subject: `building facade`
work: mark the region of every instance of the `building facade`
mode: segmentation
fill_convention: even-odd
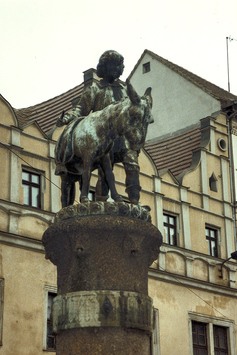
[[[152,86],[154,124],[149,127],[147,142],[139,157],[141,192],[141,204],[151,206],[152,223],[158,227],[164,238],[159,257],[151,266],[149,272],[149,293],[153,300],[155,311],[154,333],[152,341],[153,355],[178,354],[187,355],[194,354],[236,354],[237,290],[237,263],[232,258],[224,263],[236,249],[233,186],[234,173],[231,155],[236,150],[230,147],[229,112],[226,108],[233,104],[235,98],[220,89],[219,96],[213,97],[210,93],[211,84],[200,92],[201,78],[197,87],[185,77],[185,70],[180,76],[174,63],[171,69],[161,63],[149,52],[145,52],[131,73],[130,80],[141,95],[148,86]],[[52,222],[55,214],[60,208],[60,178],[54,175],[54,146],[64,127],[56,128],[55,123],[61,112],[76,104],[84,86],[97,79],[92,71],[85,74],[86,82],[55,98],[35,106],[19,110],[13,109],[7,100],[0,96],[0,150],[2,165],[0,172],[0,247],[1,252],[0,299],[0,331],[1,337],[0,354],[9,355],[18,354],[31,355],[46,354],[55,350],[54,335],[51,328],[51,305],[56,293],[57,278],[55,266],[46,260],[41,240],[42,234]],[[126,201],[125,187],[125,173],[122,165],[118,163],[115,167],[116,187]],[[91,184],[91,195],[93,199],[97,175],[93,173]],[[164,83],[157,79],[156,73],[164,77]],[[75,203],[79,201],[78,190]],[[153,72],[153,62],[157,67]],[[170,126],[162,123],[171,122]],[[234,130],[234,114],[232,120]]]

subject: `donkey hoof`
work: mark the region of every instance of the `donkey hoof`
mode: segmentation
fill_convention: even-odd
[[[114,201],[117,202],[124,202],[122,197],[119,195],[115,197]]]
[[[130,198],[130,200],[129,200],[131,204],[138,205],[139,203],[140,202],[136,199]]]
[[[81,197],[81,203],[87,203],[91,201],[87,198],[89,197]]]

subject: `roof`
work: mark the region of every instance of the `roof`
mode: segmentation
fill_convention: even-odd
[[[176,178],[181,172],[190,167],[192,159],[192,155],[193,151],[199,147],[201,139],[200,125],[197,126],[192,127],[178,133],[176,131],[172,136],[161,138],[154,139],[145,143],[145,149],[152,159],[158,171],[169,169]]]
[[[199,147],[201,138],[200,125],[187,128],[181,132],[177,132],[167,137],[159,137],[150,141],[147,141],[144,148],[153,160],[158,171],[169,169],[174,176],[176,177],[186,169],[190,167],[192,159],[192,152]],[[14,109],[19,122],[20,127],[23,128],[33,122],[36,121],[45,134],[49,134],[50,130],[54,127],[57,118],[61,115],[62,111],[68,111],[72,106],[72,101],[80,97],[84,87],[84,82],[74,88],[54,98],[31,107],[20,109]],[[145,54],[148,54],[197,86],[208,93],[215,98],[221,101],[222,108],[230,105],[237,100],[237,96],[234,95],[205,80],[181,67],[167,60],[148,50],[145,50],[135,66],[129,77],[130,78],[136,69]]]
[[[220,100],[222,108],[226,107],[230,105],[237,100],[237,96],[221,88],[183,68],[177,65],[146,49],[141,56],[134,68],[129,76],[130,79],[137,68],[145,54],[147,54],[175,72],[189,81],[218,100]]]
[[[192,158],[192,151],[199,146],[201,137],[200,127],[199,125],[185,130],[181,132],[172,134],[172,136],[154,139],[146,142],[144,149],[152,159],[158,171],[165,169],[169,169],[175,177],[178,175],[190,166]],[[48,133],[54,126],[57,118],[61,115],[62,111],[66,111],[70,109],[72,105],[72,101],[79,97],[83,90],[84,84],[82,83],[74,88],[56,97],[42,103],[27,108],[19,109],[15,109],[16,114],[21,128],[23,128],[32,122],[36,121],[44,133]]]
[[[19,122],[20,127],[23,128],[33,122],[36,121],[40,127],[44,132],[44,133],[48,133],[52,128],[54,126],[57,119],[62,113],[62,111],[68,111],[72,106],[72,101],[80,97],[84,87],[84,83],[81,84],[66,92],[49,100],[33,106],[26,108],[18,109],[14,109]]]
[[[72,105],[72,101],[77,98],[79,98],[83,90],[84,83],[81,84],[70,90],[45,102],[26,108],[18,109],[14,109],[19,122],[19,126],[23,128],[33,122],[36,121],[42,130],[47,134],[54,126],[57,118],[61,115],[62,111],[66,111],[70,109]],[[145,54],[148,54],[171,69],[208,93],[212,96],[221,101],[222,108],[230,105],[237,100],[237,96],[234,95],[215,85],[179,66],[169,61],[146,49],[138,61],[130,75],[129,78],[131,77]]]

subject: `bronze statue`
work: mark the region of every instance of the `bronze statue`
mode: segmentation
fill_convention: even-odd
[[[126,190],[131,203],[137,204],[140,196],[138,154],[144,144],[148,124],[153,122],[150,111],[152,100],[150,94],[150,89],[146,91],[145,97],[140,98],[130,84],[127,81],[127,87],[118,80],[123,71],[123,57],[115,51],[106,51],[100,58],[97,68],[97,74],[102,80],[96,81],[84,91],[77,106],[69,111],[57,120],[57,126],[68,124],[57,143],[56,150],[56,173],[62,176],[62,207],[73,204],[75,196],[75,181],[79,181],[81,190],[81,201],[87,201],[91,171],[98,168],[99,177],[96,189],[97,200],[107,200],[109,188],[114,201],[121,201],[121,197],[117,193],[114,183],[114,178],[112,170],[114,162],[123,162],[126,174]]]

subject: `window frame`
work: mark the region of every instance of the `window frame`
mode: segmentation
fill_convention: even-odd
[[[209,344],[208,339],[208,323],[200,322],[192,320],[192,345],[193,349],[195,348],[201,350],[199,349],[205,350],[207,351],[207,355],[208,353]],[[204,333],[205,337],[206,343],[205,345],[198,344],[194,344],[193,335],[193,327],[194,323],[198,324],[202,324],[203,325],[205,330],[205,335]]]
[[[206,224],[205,227],[205,234],[206,240],[208,243],[208,255],[212,257],[219,258],[221,257],[220,248],[219,243],[220,245],[220,228],[217,227],[212,225]],[[213,255],[209,252],[212,250],[211,246],[211,242],[212,242],[215,241],[215,243],[216,255]],[[212,231],[215,233],[215,238],[211,237],[212,236],[207,236],[207,230]]]
[[[226,353],[226,350],[228,351],[227,352],[226,355],[228,355],[229,351],[228,342],[228,328],[218,325],[213,325],[213,329],[214,343],[214,352],[219,351],[217,352],[221,351],[223,353],[224,350]],[[218,328],[218,330],[222,329],[226,329],[226,333],[225,335],[226,339],[225,340],[227,344],[227,349],[224,349],[219,345],[218,348],[215,344],[215,339],[216,335],[215,333],[215,329],[217,330]],[[219,334],[218,335],[219,337]]]
[[[3,344],[3,319],[4,303],[4,279],[0,279],[0,346],[4,345]]]
[[[49,294],[55,294],[55,298],[57,295],[57,288],[53,286],[45,286],[44,299],[44,316],[43,335],[43,350],[45,351],[56,352],[56,348],[48,348],[47,346],[47,342],[48,332],[47,334],[48,326],[48,302]]]
[[[192,323],[193,321],[207,324],[207,335],[208,351],[208,355],[214,354],[214,329],[213,331],[214,326],[217,326],[227,328],[227,337],[228,351],[228,355],[234,355],[236,354],[235,331],[235,324],[234,320],[224,319],[216,317],[209,316],[191,312],[188,313],[189,329],[190,352],[190,355],[193,355],[193,350],[192,327]]]
[[[26,206],[33,207],[31,208],[43,209],[43,194],[45,190],[45,172],[37,169],[32,169],[28,167],[22,165],[21,174],[21,185],[23,189],[23,205]],[[32,188],[34,187],[39,188],[38,206],[33,206],[32,203]],[[29,173],[31,178],[34,175],[39,177],[39,183],[37,183],[23,179],[23,173]],[[29,192],[29,198],[30,200],[28,204],[25,203],[24,198],[24,185],[30,187]]]
[[[178,234],[179,227],[178,229],[179,224],[179,220],[178,215],[168,211],[163,210],[163,226],[165,237],[165,243],[172,246],[179,246],[179,232]],[[175,238],[176,244],[171,244],[170,241],[170,230],[169,226],[175,226]],[[168,216],[168,218],[174,218],[175,222],[175,225],[174,225],[164,222],[164,216]],[[169,228],[169,232],[167,233],[166,234],[165,227],[167,227]]]
[[[159,310],[156,308],[154,308],[153,311],[153,330],[151,340],[151,355],[160,355],[160,340],[159,323]]]

